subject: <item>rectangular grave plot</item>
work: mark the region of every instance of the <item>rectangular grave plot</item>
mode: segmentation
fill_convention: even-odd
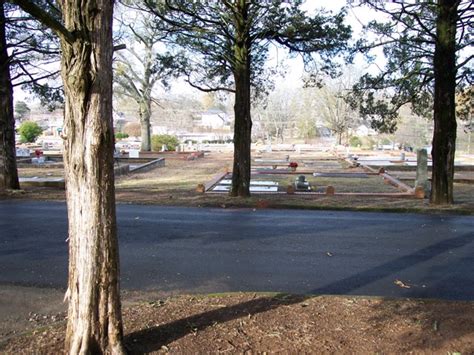
[[[258,193],[259,192],[277,192],[279,187],[275,186],[250,186],[250,192]],[[230,185],[216,185],[212,190],[212,191],[221,192],[229,192],[230,190]]]
[[[368,176],[368,178],[358,179],[360,178],[332,177],[321,177],[307,176],[309,182],[317,192],[324,192],[327,186],[334,186],[336,193],[399,193],[399,190],[393,186],[384,182],[383,178],[379,176]]]
[[[273,181],[255,180],[251,180],[250,185],[253,186],[277,186],[280,184],[277,182]],[[231,185],[231,179],[224,179],[219,182],[219,185]]]
[[[327,172],[329,173],[323,172],[325,173],[317,173],[319,172],[313,173],[314,178],[315,177],[324,177],[343,178],[361,178],[365,179],[369,177],[366,173],[333,173]]]

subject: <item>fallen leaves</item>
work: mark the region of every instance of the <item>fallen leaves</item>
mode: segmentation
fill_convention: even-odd
[[[402,288],[406,288],[407,289],[411,288],[411,286],[397,279],[397,280],[394,281],[394,284]]]

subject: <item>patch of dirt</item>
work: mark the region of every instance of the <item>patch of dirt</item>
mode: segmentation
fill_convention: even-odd
[[[474,353],[474,304],[470,302],[459,302],[424,300],[399,300],[376,298],[325,296],[311,297],[283,295],[248,294],[238,293],[215,296],[178,296],[166,298],[158,298],[126,307],[123,311],[126,347],[131,354],[154,353],[299,353],[303,352],[348,353],[434,353],[445,354],[464,353]],[[32,333],[12,338],[0,345],[0,351],[7,354],[24,353],[58,354],[63,352],[65,320],[61,319],[33,330]]]
[[[30,331],[65,317],[66,306],[62,301],[64,296],[64,292],[60,290],[44,288],[39,288],[5,285],[1,285],[0,292],[0,340],[5,339],[26,331]]]

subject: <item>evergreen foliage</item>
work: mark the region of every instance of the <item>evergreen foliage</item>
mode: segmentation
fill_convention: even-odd
[[[129,137],[130,136],[126,133],[119,132],[115,134],[115,138],[118,139],[124,139]]]
[[[389,20],[384,22],[373,20],[365,26],[363,34],[356,44],[356,50],[364,54],[367,61],[372,64],[377,59],[373,49],[382,47],[387,62],[378,74],[365,74],[354,87],[354,95],[349,99],[354,107],[358,107],[362,115],[370,120],[373,128],[383,133],[393,133],[396,129],[399,110],[404,105],[409,104],[414,114],[429,118],[433,118],[433,103],[435,70],[434,63],[434,55],[437,38],[436,29],[439,6],[434,2],[414,2],[394,1],[389,3],[367,0],[364,4],[386,15]],[[465,50],[472,45],[472,23],[474,16],[474,9],[470,0],[461,0],[458,7],[456,22],[457,29],[456,38],[456,51],[458,55],[456,67],[443,70],[456,70],[456,89],[460,91],[472,84],[473,67],[472,63],[473,55]]]
[[[40,136],[43,131],[41,127],[35,122],[31,121],[24,121],[20,126],[18,130],[19,133],[21,137],[22,142],[25,143],[30,143],[35,142],[38,137]]]
[[[167,150],[170,151],[175,151],[180,142],[176,136],[163,134],[165,135],[153,135],[151,139],[152,146],[152,150],[155,151],[161,151],[164,144],[165,145],[166,145]]]
[[[336,74],[338,66],[334,59],[347,48],[346,43],[351,33],[350,27],[343,24],[345,12],[334,14],[322,11],[311,17],[302,10],[303,0],[286,1],[282,0],[264,1],[229,0],[218,1],[208,0],[198,1],[176,0],[145,0],[146,8],[157,17],[156,26],[168,34],[166,40],[184,53],[185,63],[181,66],[188,82],[192,86],[206,92],[227,91],[235,94],[234,160],[231,196],[250,196],[250,150],[252,122],[250,108],[251,97],[257,97],[271,89],[271,77],[276,71],[267,70],[265,64],[267,60],[270,46],[275,45],[288,50],[291,55],[301,55],[308,69],[312,71],[314,80],[321,73]]]
[[[377,38],[373,41],[366,41],[367,35],[358,42],[357,48],[370,58],[371,49],[382,47],[388,63],[379,75],[365,75],[356,86],[351,101],[354,106],[358,106],[362,114],[371,119],[373,127],[382,132],[394,132],[399,110],[404,104],[411,104],[412,110],[415,114],[433,117],[434,126],[432,148],[432,159],[433,163],[430,202],[434,204],[453,204],[454,159],[455,155],[457,129],[455,99],[455,93],[472,84],[473,60],[474,56],[468,49],[472,46],[472,24],[474,17],[474,6],[470,0],[439,0],[435,2],[411,2],[397,1],[386,3],[368,0],[364,3],[388,16],[389,20],[383,23],[375,21],[366,26],[366,30],[374,33]]]
[[[23,101],[18,101],[15,105],[15,106],[14,110],[16,114],[16,119],[17,117],[20,121],[21,120],[27,116],[31,111],[27,104]]]
[[[63,104],[63,93],[62,86],[59,80],[59,40],[47,27],[13,4],[6,3],[6,34],[8,46],[11,50],[10,66],[11,78],[13,86],[18,86],[39,98],[42,105],[52,110]],[[53,6],[46,0],[36,0],[36,4],[41,7],[51,16],[56,19],[60,19],[60,13],[57,7]]]

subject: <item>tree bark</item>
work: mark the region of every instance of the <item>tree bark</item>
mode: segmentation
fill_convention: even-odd
[[[151,151],[151,134],[150,129],[151,129],[150,125],[151,111],[151,98],[143,98],[143,102],[139,103],[140,106],[139,111],[141,131],[141,151]]]
[[[457,127],[455,109],[456,69],[456,29],[458,0],[438,0],[437,35],[434,57],[434,129],[432,145],[432,184],[430,202],[436,205],[454,203],[453,194],[454,163]]]
[[[13,91],[10,73],[10,59],[7,52],[6,33],[6,22],[4,5],[6,1],[0,0],[0,145],[0,190],[11,189],[15,190],[20,188],[17,170],[16,159],[15,136],[15,123],[13,105]]]
[[[248,20],[248,5],[245,0],[238,0],[237,5],[236,28],[237,28],[236,41],[234,48],[235,66],[234,64],[235,97],[234,112],[235,116],[234,137],[234,154],[232,184],[230,192],[231,196],[247,197],[250,196],[251,160],[251,130],[252,126],[250,102],[251,102],[250,89],[251,85],[250,76],[250,65],[251,61],[250,54],[251,45],[249,37],[247,22]]]
[[[63,37],[61,41],[62,56],[61,67],[65,96],[65,117],[63,133],[66,137],[64,155],[68,216],[69,240],[69,273],[67,297],[69,301],[66,341],[66,351],[71,354],[105,353],[124,354],[119,284],[119,260],[116,221],[113,158],[112,91],[112,60],[113,46],[112,35],[113,1],[105,0],[60,0],[65,28],[76,35],[72,42]]]

